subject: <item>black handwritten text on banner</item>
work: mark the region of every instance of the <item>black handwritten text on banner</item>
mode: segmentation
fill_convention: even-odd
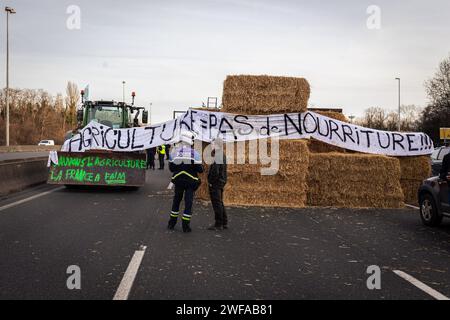
[[[195,132],[199,140],[210,142],[219,136],[226,142],[242,141],[275,137],[282,139],[315,139],[336,146],[355,151],[393,156],[411,156],[431,154],[434,148],[432,140],[425,134],[381,131],[367,128],[343,122],[312,112],[281,114],[262,116],[254,116],[195,110],[190,110],[175,119],[156,125],[136,128],[114,129],[93,121],[81,130],[79,134],[64,143],[61,151],[74,152],[82,152],[93,149],[99,149],[123,152],[139,151],[164,144],[171,144],[180,141],[180,134],[184,129]]]

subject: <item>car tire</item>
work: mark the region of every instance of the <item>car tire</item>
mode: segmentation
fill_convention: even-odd
[[[427,193],[422,196],[420,200],[420,216],[422,221],[424,225],[432,227],[436,227],[440,225],[442,221],[443,217],[439,212],[439,210],[433,197],[431,194]]]

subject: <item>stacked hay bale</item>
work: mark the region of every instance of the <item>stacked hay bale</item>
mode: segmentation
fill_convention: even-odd
[[[309,164],[309,154],[307,142],[302,140],[284,140],[279,142],[279,171],[274,175],[262,176],[260,169],[268,166],[260,163],[256,164],[248,164],[248,150],[246,150],[246,164],[229,164],[228,169],[228,181],[225,191],[225,204],[234,205],[289,207],[305,207],[307,197],[307,175]],[[223,106],[222,111],[230,113],[253,114],[273,114],[291,112],[306,112],[310,91],[309,83],[303,78],[260,76],[228,76],[224,83],[224,88],[222,102]],[[209,199],[206,182],[198,192],[198,198]],[[271,150],[270,144],[266,150]],[[236,150],[236,143],[232,147]]]
[[[431,176],[431,167],[430,158],[427,156],[421,156],[417,157],[398,157],[400,163],[401,171],[401,176],[400,181],[403,191],[405,198],[405,203],[414,204],[418,204],[418,190],[423,180]]]
[[[306,111],[308,102],[310,95],[310,86],[306,79],[302,78],[286,77],[277,77],[264,75],[260,76],[241,75],[237,76],[228,76],[224,82],[224,86],[222,102],[224,112],[248,114],[271,114],[295,112],[302,112]]]
[[[226,204],[231,205],[261,206],[282,207],[305,207],[307,198],[307,181],[309,162],[309,155],[307,142],[302,140],[286,140],[280,141],[279,168],[275,175],[261,175],[261,168],[266,168],[269,166],[260,164],[232,164],[228,166],[228,183],[226,187],[224,199]]]
[[[403,195],[400,183],[400,165],[398,159],[382,156],[359,154],[329,153],[320,153],[316,154],[312,153],[310,156],[310,161],[308,181],[308,199],[307,204],[310,206],[325,206],[357,208],[375,207],[382,208],[401,208],[403,205]]]
[[[301,140],[283,140],[279,142],[279,155],[276,159],[280,165],[275,175],[261,175],[261,169],[265,168],[268,169],[270,165],[258,163],[256,164],[234,164],[230,163],[228,166],[228,181],[225,189],[224,198],[225,204],[230,205],[257,206],[288,207],[305,207],[307,198],[307,180],[309,164],[309,154],[307,141]],[[202,183],[197,192],[197,198],[203,200],[209,200],[209,193],[207,181],[207,174],[209,166],[205,164],[205,172],[201,175]],[[236,144],[230,144],[225,147],[236,149]],[[270,141],[263,141],[260,143],[268,143],[267,150],[270,150]],[[249,160],[247,145],[245,159]]]
[[[429,173],[428,157],[396,158],[347,152],[343,149],[317,141],[289,140],[280,140],[279,172],[272,176],[262,176],[260,172],[263,164],[228,164],[228,183],[225,190],[225,205],[234,205],[286,207],[321,206],[346,207],[359,208],[364,207],[399,208],[403,206],[405,192],[407,201],[415,195],[418,185]],[[295,78],[260,76],[228,76],[224,83],[223,104],[222,112],[249,114],[272,114],[305,111],[310,93],[309,85],[305,79]],[[206,172],[202,177],[203,183],[197,193],[199,199],[209,200]],[[318,112],[324,115],[338,120],[348,122],[343,114],[334,112]]]

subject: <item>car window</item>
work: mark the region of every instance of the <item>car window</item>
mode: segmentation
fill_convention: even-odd
[[[443,159],[445,156],[446,155],[450,152],[450,148],[442,148],[440,154],[439,152],[438,160],[443,160]]]
[[[433,160],[437,160],[440,152],[440,149],[435,149],[432,154],[431,157]]]

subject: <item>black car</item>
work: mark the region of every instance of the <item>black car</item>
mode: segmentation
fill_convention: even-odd
[[[432,166],[432,170],[433,176],[439,175],[442,164],[443,159],[445,155],[447,155],[450,151],[450,147],[448,146],[442,146],[444,147],[440,147],[436,148],[431,156]]]
[[[420,215],[423,223],[427,226],[437,226],[441,223],[443,218],[446,217],[450,218],[449,190],[447,182],[437,176],[428,179],[424,181],[419,189],[418,194],[420,209]]]

